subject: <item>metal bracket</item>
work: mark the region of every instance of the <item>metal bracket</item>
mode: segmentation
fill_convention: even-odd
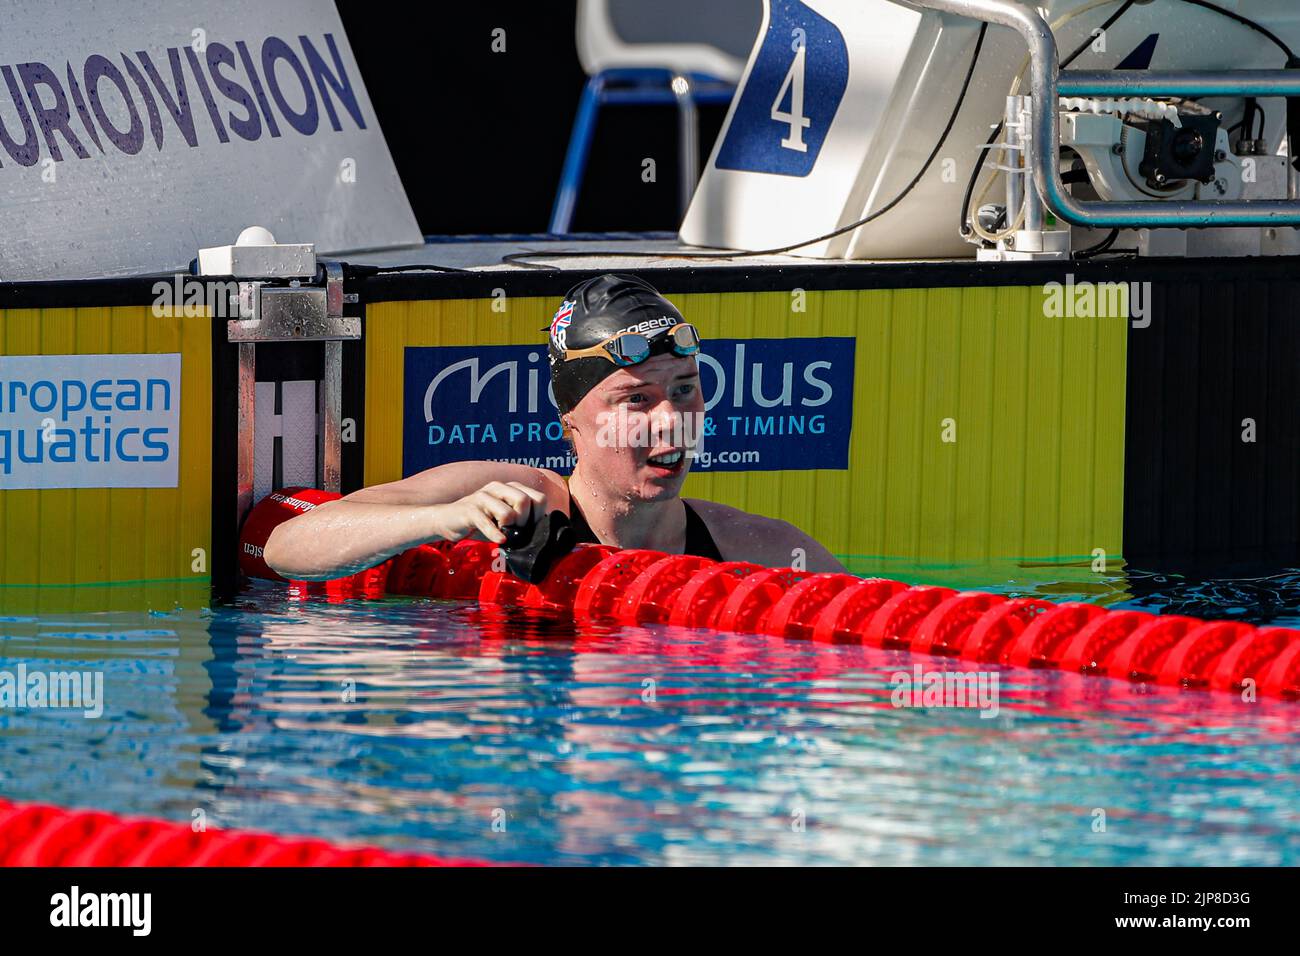
[[[324,342],[324,367],[321,394],[322,423],[319,460],[321,464],[320,485],[325,491],[341,491],[341,406],[342,342],[361,339],[361,319],[342,315],[344,306],[358,302],[356,294],[345,294],[342,267],[339,262],[320,260],[325,272],[325,286],[304,286],[297,279],[284,286],[263,281],[241,282],[239,299],[242,318],[227,321],[227,340],[239,347],[238,412],[239,417],[237,500],[238,520],[241,524],[253,504],[254,462],[254,408],[256,388],[256,344],[276,342]]]
[[[235,342],[341,341],[361,339],[360,318],[343,316],[342,309],[348,297],[355,301],[356,296],[344,296],[341,266],[336,262],[325,263],[326,286],[279,286],[258,282],[241,284],[241,303],[245,301],[243,285],[252,286],[247,299],[251,309],[250,317],[227,321],[228,341]]]

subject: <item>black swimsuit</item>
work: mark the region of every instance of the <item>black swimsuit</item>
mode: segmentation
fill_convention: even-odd
[[[708,558],[720,562],[722,557],[705,523],[687,502],[683,501],[686,516],[685,543],[685,554]],[[575,533],[575,543],[600,543],[571,495],[569,522]]]

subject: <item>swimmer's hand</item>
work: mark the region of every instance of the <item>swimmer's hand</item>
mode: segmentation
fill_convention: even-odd
[[[503,545],[507,540],[502,528],[513,525],[523,527],[535,518],[540,519],[546,512],[546,498],[542,492],[516,481],[504,482],[494,481],[484,485],[481,489],[455,501],[437,506],[437,537],[442,540],[459,541],[478,532],[488,541]]]

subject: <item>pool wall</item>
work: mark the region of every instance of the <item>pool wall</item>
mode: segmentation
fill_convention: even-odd
[[[695,466],[683,492],[791,521],[859,568],[881,559],[939,563],[1008,559],[1087,559],[1096,547],[1118,556],[1122,545],[1123,398],[1125,318],[1063,322],[1043,319],[1041,294],[1033,288],[806,290],[802,312],[793,312],[791,292],[688,292],[663,281],[661,290],[708,339],[741,340],[752,353],[762,343],[795,337],[816,340],[803,351],[819,360],[852,362],[851,395],[831,397],[826,414],[851,418],[845,468],[780,469],[707,473]],[[375,302],[367,308],[365,473],[368,483],[403,478],[404,395],[426,387],[427,376],[414,383],[404,379],[404,357],[411,348],[471,346],[533,345],[545,375],[545,348],[537,346],[557,304],[553,297],[508,298],[508,312],[495,312],[493,298]],[[765,391],[775,400],[781,366],[767,361]],[[730,406],[733,368],[728,360],[718,408]],[[804,433],[783,440],[811,447],[827,437]],[[780,436],[750,436],[754,448],[780,443]],[[734,413],[749,424],[761,417],[741,410]],[[799,398],[794,393],[788,410],[800,416]],[[477,447],[490,455],[493,443],[478,442]],[[814,461],[819,449],[808,447],[805,457]]]
[[[1232,566],[1300,560],[1300,416],[1295,369],[1300,366],[1299,260],[1278,258],[1002,264],[947,263],[637,268],[697,324],[729,379],[705,385],[718,417],[753,423],[786,410],[824,414],[825,431],[734,436],[721,444],[739,453],[762,449],[764,465],[694,470],[685,492],[789,520],[820,539],[859,573],[996,561],[1087,569],[1103,554],[1108,567]],[[225,339],[225,319],[157,315],[153,279],[0,284],[0,356],[180,355],[178,459],[175,487],[0,487],[0,611],[193,606],[236,586],[236,348]],[[364,336],[343,350],[343,490],[394,479],[440,459],[516,456],[533,450],[526,442],[428,444],[420,404],[439,368],[479,360],[443,398],[463,396],[464,420],[546,422],[544,332],[564,292],[593,270],[531,270],[526,272],[349,274],[348,291],[358,294]],[[1147,316],[1052,313],[1053,282],[1075,291],[1091,283],[1147,283]],[[320,343],[258,345],[258,381],[310,381],[322,375]],[[0,430],[14,427],[15,418],[0,408]],[[745,375],[745,365],[762,366],[761,382]],[[433,405],[432,424],[449,422]],[[794,385],[782,392],[786,363]],[[496,387],[515,375],[509,394]]]
[[[48,609],[103,610],[190,603],[204,592],[211,571],[212,459],[212,332],[209,318],[156,315],[146,299],[119,283],[81,305],[86,289],[42,283],[40,288],[18,287],[0,295],[0,356],[49,356],[40,373],[57,376],[66,356],[179,355],[179,431],[171,445],[178,457],[174,487],[74,487],[0,488],[0,610]],[[12,474],[19,473],[16,421],[31,438],[41,433],[43,452],[36,452],[34,441],[25,448],[28,457],[53,450],[43,427],[62,418],[56,410],[51,417],[4,415],[0,445],[8,448]],[[106,382],[115,376],[113,358],[99,359]],[[112,424],[110,412],[100,417]]]

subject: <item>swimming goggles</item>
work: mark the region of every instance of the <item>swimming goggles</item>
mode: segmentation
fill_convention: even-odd
[[[630,366],[646,361],[654,350],[652,339],[640,333],[626,332],[611,337],[594,346],[582,349],[564,350],[564,362],[587,357],[602,357],[619,366]],[[679,324],[672,327],[665,338],[671,342],[671,352],[680,356],[696,355],[700,349],[700,337],[695,327],[689,324]]]

